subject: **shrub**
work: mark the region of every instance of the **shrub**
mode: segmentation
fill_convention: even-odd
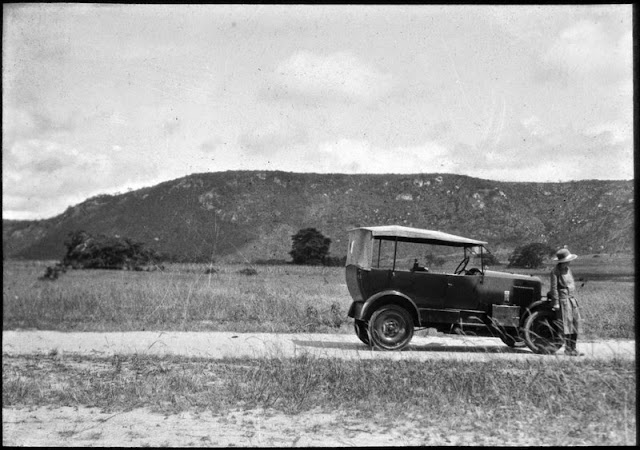
[[[538,268],[542,266],[544,260],[554,253],[554,249],[548,245],[543,243],[531,243],[520,247],[517,247],[509,257],[509,262],[508,267],[533,268]]]
[[[45,271],[44,275],[39,279],[46,280],[54,280],[58,279],[59,275],[66,272],[66,267],[60,263],[56,263],[55,266],[48,266]]]
[[[144,244],[128,238],[114,237],[99,235],[95,237],[84,231],[76,231],[69,233],[68,238],[64,243],[68,250],[63,258],[62,265],[75,268],[118,269],[141,270],[140,265],[153,264],[158,259],[155,251],[145,248]]]
[[[330,325],[336,328],[340,328],[341,325],[346,322],[347,314],[343,312],[341,305],[337,302],[333,302],[330,307]]]

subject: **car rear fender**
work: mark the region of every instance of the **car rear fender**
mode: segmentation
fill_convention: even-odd
[[[418,309],[413,300],[409,297],[401,292],[394,290],[386,290],[375,294],[366,300],[361,310],[359,319],[366,321],[368,321],[372,314],[380,307],[387,304],[395,304],[404,307],[412,317],[415,326],[419,326],[419,320]]]

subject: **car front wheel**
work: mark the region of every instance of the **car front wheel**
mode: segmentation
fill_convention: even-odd
[[[385,305],[374,312],[369,323],[369,338],[372,345],[376,348],[383,350],[399,350],[407,346],[412,338],[414,330],[413,320],[407,310],[397,305]]]
[[[533,352],[541,354],[552,354],[558,351],[564,343],[563,327],[562,321],[558,319],[555,312],[547,310],[534,311],[527,319],[524,328],[524,339],[526,344]]]

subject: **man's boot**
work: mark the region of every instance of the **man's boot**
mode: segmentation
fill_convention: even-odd
[[[573,344],[573,335],[569,334],[565,334],[565,349],[564,354],[569,356],[573,356],[574,349]]]
[[[574,345],[573,334],[569,334],[565,335],[565,342],[566,342],[565,346],[565,350],[564,354],[568,356],[575,356],[576,351]]]

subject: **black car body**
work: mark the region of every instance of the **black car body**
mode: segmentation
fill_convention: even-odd
[[[436,328],[439,332],[484,336],[499,336],[507,345],[514,346],[523,341],[536,353],[553,353],[562,346],[563,336],[559,327],[559,312],[552,309],[551,304],[541,293],[542,283],[538,277],[488,270],[485,264],[486,242],[436,231],[392,225],[388,226],[360,227],[349,231],[349,246],[346,264],[346,282],[353,301],[347,315],[353,318],[356,334],[366,344],[385,350],[398,350],[408,345],[416,328]],[[419,265],[416,257],[414,267],[401,266],[397,253],[399,243],[446,247],[461,252],[455,270],[435,272]],[[393,261],[390,267],[380,267],[383,243],[393,246]],[[479,267],[469,267],[472,256],[480,261]]]

